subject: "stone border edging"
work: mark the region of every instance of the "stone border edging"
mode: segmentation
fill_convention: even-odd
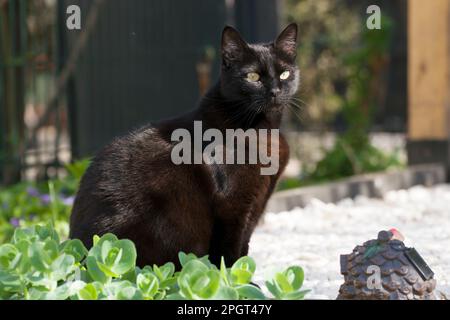
[[[412,166],[405,169],[388,171],[383,172],[359,175],[333,182],[319,185],[299,188],[277,192],[270,199],[266,207],[266,212],[279,212],[291,210],[297,207],[304,207],[314,198],[318,199],[324,202],[336,202],[345,198],[353,198],[360,194],[369,197],[381,197],[387,192],[392,190],[405,189],[421,184],[427,186],[446,182],[446,167],[442,164],[425,164]]]

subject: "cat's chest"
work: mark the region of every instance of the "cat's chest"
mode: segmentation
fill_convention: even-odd
[[[214,185],[215,191],[224,194],[232,194],[239,193],[244,194],[265,193],[272,180],[277,178],[275,176],[261,175],[261,167],[258,165],[240,165],[232,164],[234,165],[224,164],[209,164],[209,168]]]
[[[231,197],[236,200],[236,195],[241,195],[242,198],[258,198],[259,195],[266,196],[284,169],[288,159],[289,149],[284,137],[280,135],[279,139],[272,141],[258,139],[257,145],[258,147],[253,153],[254,159],[250,157],[252,150],[247,147],[244,153],[243,162],[237,163],[237,156],[238,152],[236,147],[233,152],[236,157],[232,157],[233,160],[230,162],[225,148],[220,149],[219,163],[212,161],[207,166],[212,182],[213,187],[215,192],[226,198]]]

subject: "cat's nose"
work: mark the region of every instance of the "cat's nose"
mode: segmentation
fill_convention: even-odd
[[[275,88],[271,89],[270,93],[271,95],[271,97],[277,97],[281,91],[279,88]]]

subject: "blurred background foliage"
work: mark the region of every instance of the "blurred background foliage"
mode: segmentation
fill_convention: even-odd
[[[363,22],[356,10],[345,1],[339,1],[319,0],[315,1],[293,0],[287,0],[285,10],[287,21],[298,22],[300,27],[299,38],[298,60],[301,70],[300,98],[308,103],[304,104],[307,114],[302,124],[311,128],[324,129],[326,124],[334,120],[335,116],[342,106],[351,66],[343,64],[344,58],[352,52],[357,43]]]
[[[286,189],[329,181],[353,175],[384,170],[395,167],[400,167],[404,164],[397,153],[387,153],[371,144],[369,135],[372,128],[375,111],[385,101],[387,83],[384,79],[390,64],[390,49],[393,40],[392,33],[394,22],[386,13],[382,15],[380,30],[369,30],[366,26],[367,16],[361,15],[367,7],[363,2],[356,4],[351,1],[333,1],[325,0],[310,1],[287,0],[286,12],[288,21],[300,21],[300,42],[298,57],[302,78],[300,96],[303,102],[302,108],[306,115],[301,122],[308,130],[329,131],[331,122],[337,126],[335,141],[331,148],[325,150],[322,159],[314,163],[303,162],[300,177],[289,177],[281,181],[278,189]],[[297,119],[291,117],[292,125],[299,125]]]

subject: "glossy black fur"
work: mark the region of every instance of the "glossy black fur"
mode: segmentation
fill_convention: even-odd
[[[119,237],[134,240],[138,251],[138,265],[161,264],[171,261],[176,263],[178,251],[192,252],[200,256],[208,254],[213,262],[217,263],[223,255],[228,265],[247,253],[249,240],[280,175],[288,161],[289,149],[281,134],[279,141],[279,170],[276,175],[266,176],[260,174],[261,165],[205,165],[175,165],[171,160],[171,151],[175,143],[170,141],[173,130],[183,127],[193,132],[193,120],[203,121],[203,129],[216,128],[223,131],[227,128],[254,128],[279,129],[283,110],[297,90],[299,75],[295,62],[297,27],[294,23],[287,27],[273,43],[268,44],[250,45],[244,42],[236,30],[230,27],[224,29],[222,37],[222,67],[220,79],[203,98],[196,109],[182,116],[147,126],[115,140],[105,147],[97,154],[82,180],[75,202],[70,223],[70,238],[79,238],[89,247],[92,243],[92,236],[112,232]],[[248,72],[258,72],[261,76],[260,83],[250,83],[245,79]],[[291,73],[288,79],[281,81],[279,75],[288,69]]]

